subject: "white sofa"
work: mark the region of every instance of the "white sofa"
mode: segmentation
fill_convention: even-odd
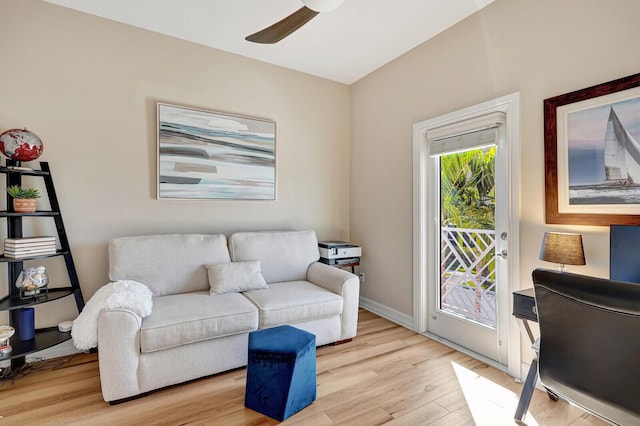
[[[98,353],[102,391],[105,401],[111,402],[136,396],[156,389],[247,365],[248,332],[283,324],[290,324],[315,334],[317,346],[351,339],[356,335],[359,295],[359,279],[349,272],[320,263],[316,236],[313,231],[295,232],[242,232],[231,235],[228,241],[224,235],[167,235],[115,238],[109,245],[110,281],[133,280],[146,284],[153,293],[152,314],[144,318],[126,309],[103,310],[98,317]],[[204,265],[248,264],[257,260],[268,288],[211,295],[210,279],[213,267]]]

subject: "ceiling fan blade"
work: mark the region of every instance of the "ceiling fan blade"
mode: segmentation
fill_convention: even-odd
[[[292,14],[272,25],[260,31],[245,37],[245,40],[252,42],[266,44],[273,44],[283,39],[307,23],[319,13],[304,6]]]

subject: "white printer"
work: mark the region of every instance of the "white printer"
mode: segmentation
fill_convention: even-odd
[[[347,265],[360,262],[360,257],[362,252],[361,247],[347,242],[337,241],[320,241],[318,243],[320,255],[320,262],[332,265]]]

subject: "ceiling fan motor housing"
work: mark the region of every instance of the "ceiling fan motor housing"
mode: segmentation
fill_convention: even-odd
[[[301,0],[304,5],[308,8],[317,12],[328,12],[336,9],[342,4],[344,0]]]

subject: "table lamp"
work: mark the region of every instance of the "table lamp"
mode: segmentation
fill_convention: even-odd
[[[565,271],[565,265],[586,265],[582,241],[582,237],[580,234],[553,232],[545,232],[540,250],[539,259],[560,264],[559,271]]]

